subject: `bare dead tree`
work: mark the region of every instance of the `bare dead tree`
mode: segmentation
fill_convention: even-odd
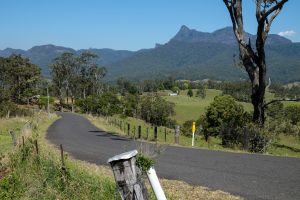
[[[255,0],[256,7],[257,31],[256,45],[256,49],[251,48],[251,41],[245,38],[244,24],[243,19],[242,4],[242,0],[223,0],[229,12],[233,27],[233,31],[237,40],[240,54],[240,58],[244,67],[247,72],[249,77],[252,84],[252,90],[251,99],[253,106],[254,110],[253,117],[253,121],[263,126],[265,118],[264,110],[265,108],[264,104],[265,104],[264,100],[266,87],[266,72],[265,49],[265,44],[271,25],[274,20],[278,15],[282,9],[284,5],[288,0]]]

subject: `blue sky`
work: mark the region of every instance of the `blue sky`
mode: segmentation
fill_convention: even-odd
[[[35,45],[52,44],[69,47],[76,49],[87,48],[105,48],[135,50],[154,47],[156,43],[166,43],[170,38],[174,36],[181,26],[185,25],[192,29],[206,32],[210,32],[227,26],[231,26],[231,21],[222,0],[112,0],[0,0],[0,50],[7,47],[24,49],[28,49]],[[300,0],[290,0],[276,19],[272,25],[271,32],[277,34],[281,32],[294,42],[300,42],[300,24],[298,20],[300,19]],[[244,0],[244,18],[246,31],[253,34],[256,30],[255,9],[254,0]]]

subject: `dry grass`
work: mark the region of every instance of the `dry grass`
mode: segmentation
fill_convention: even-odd
[[[167,195],[170,199],[183,200],[235,200],[239,200],[243,199],[243,198],[236,196],[234,196],[228,193],[219,190],[213,191],[208,188],[200,186],[192,186],[182,181],[171,180],[161,179],[160,181],[163,188]]]

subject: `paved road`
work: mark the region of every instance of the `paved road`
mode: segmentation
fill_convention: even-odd
[[[164,178],[182,180],[192,184],[205,186],[214,189],[218,189],[250,199],[267,199],[274,200],[278,199],[289,200],[293,200],[300,199],[300,159],[248,154],[243,154],[222,152],[206,150],[184,148],[167,146],[159,156],[155,167],[159,176]],[[61,113],[62,118],[49,127],[47,135],[47,139],[56,145],[63,144],[65,150],[76,158],[98,164],[106,164],[107,159],[114,155],[138,148],[142,145],[145,148],[151,148],[151,145],[130,140],[109,134],[95,127],[87,120],[79,115],[68,113]]]

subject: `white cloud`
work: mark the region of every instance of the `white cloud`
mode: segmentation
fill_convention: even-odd
[[[297,33],[295,31],[291,30],[286,30],[288,31],[279,32],[278,35],[285,37],[288,37],[293,36]]]

